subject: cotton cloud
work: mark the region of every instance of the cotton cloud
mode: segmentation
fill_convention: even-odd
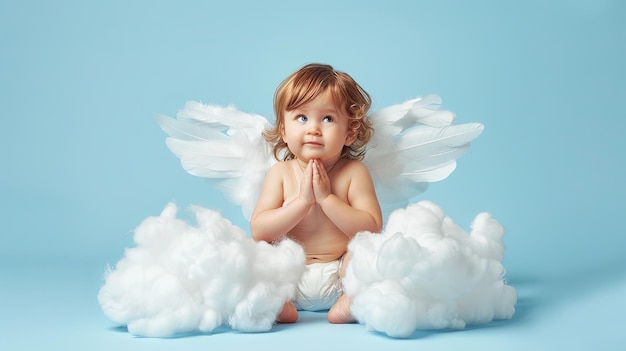
[[[424,201],[393,212],[382,234],[360,233],[349,243],[349,250],[353,255],[343,282],[346,293],[354,299],[350,309],[357,320],[371,330],[379,331],[393,337],[408,337],[417,329],[464,328],[467,324],[484,323],[497,319],[510,319],[513,315],[517,297],[515,289],[504,282],[505,271],[502,265],[504,250],[502,242],[503,227],[487,213],[479,214],[474,220],[469,234],[465,232],[435,204]]]
[[[127,326],[130,333],[143,336],[162,337],[193,331],[210,332],[223,325],[245,332],[269,331],[284,303],[294,297],[297,282],[304,269],[305,259],[302,247],[289,239],[274,245],[254,241],[240,228],[232,224],[217,212],[199,207],[191,207],[197,222],[195,226],[176,217],[177,207],[169,203],[159,216],[147,218],[134,232],[136,246],[126,250],[125,255],[115,266],[107,271],[98,299],[105,314],[116,323]],[[368,329],[382,332],[393,337],[408,337],[417,329],[463,328],[467,325],[512,317],[517,297],[515,289],[504,283],[502,226],[487,213],[478,214],[468,235],[437,206],[429,202],[421,202],[392,213],[383,232],[379,234],[359,233],[348,245],[353,258],[347,265],[343,288],[352,299],[351,310],[356,319]]]
[[[197,331],[210,332],[223,325],[242,331],[253,332],[270,330],[284,303],[294,296],[296,284],[304,268],[304,253],[301,247],[293,241],[285,240],[274,246],[247,238],[245,232],[222,217],[219,213],[198,207],[192,207],[198,225],[192,225],[176,217],[177,209],[174,204],[169,204],[158,217],[147,218],[134,232],[136,246],[126,250],[125,255],[114,268],[108,270],[98,297],[102,309],[111,320],[128,327],[130,333],[143,336],[164,337],[180,333]]]

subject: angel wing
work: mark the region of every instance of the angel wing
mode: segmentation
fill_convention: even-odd
[[[470,142],[482,133],[483,125],[479,123],[470,123],[454,125],[455,115],[449,111],[439,109],[442,101],[440,97],[434,94],[409,100],[400,104],[387,107],[373,113],[371,119],[375,131],[363,161],[371,172],[379,200],[384,213],[388,213],[398,208],[403,208],[415,197],[426,190],[429,183],[445,179],[456,167],[456,160],[469,149]]]
[[[205,178],[223,193],[228,200],[241,207],[244,215],[248,221],[260,194],[264,176],[274,161],[270,147],[263,137],[262,132],[269,122],[264,116],[241,112],[232,106],[226,107],[207,105],[190,100],[178,114],[176,119],[160,115],[156,116],[159,126],[170,136],[165,140],[168,147],[181,161],[182,167],[190,174]]]

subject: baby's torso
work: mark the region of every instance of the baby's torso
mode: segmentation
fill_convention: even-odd
[[[316,204],[309,211],[303,220],[288,233],[287,236],[299,242],[303,247],[307,256],[307,264],[318,262],[329,262],[341,258],[346,251],[349,238],[335,226],[329,219],[322,210],[320,206]],[[348,190],[350,181],[348,172],[344,172],[342,167],[337,167],[328,174],[331,185],[331,192],[343,201],[348,202]],[[300,184],[303,174],[299,168],[292,167],[291,172],[287,172],[283,180],[284,202],[288,203],[296,198],[299,194]]]

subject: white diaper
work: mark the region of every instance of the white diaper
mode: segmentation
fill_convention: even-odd
[[[342,287],[340,277],[341,260],[337,260],[326,263],[315,263],[307,265],[305,270],[298,284],[296,296],[293,302],[295,306],[298,310],[316,311],[327,310],[333,306],[342,293]]]

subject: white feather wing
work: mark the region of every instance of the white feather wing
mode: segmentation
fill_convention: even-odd
[[[264,177],[273,162],[272,152],[269,145],[262,136],[262,132],[268,123],[267,119],[259,115],[242,112],[231,106],[225,107],[204,104],[190,100],[177,115],[176,119],[161,115],[157,116],[157,121],[161,127],[169,136],[166,140],[167,147],[179,158],[184,169],[193,175],[205,178],[212,184],[222,191],[228,200],[241,207],[245,217],[249,219],[260,193]]]
[[[471,141],[483,131],[483,125],[479,123],[470,123],[454,125],[455,116],[452,112],[440,109],[441,97],[434,95],[409,100],[401,104],[390,106],[373,113],[371,118],[375,131],[363,161],[371,172],[382,209],[386,213],[398,208],[405,207],[409,201],[427,189],[429,183],[443,180],[455,170],[457,159],[468,150]]]

